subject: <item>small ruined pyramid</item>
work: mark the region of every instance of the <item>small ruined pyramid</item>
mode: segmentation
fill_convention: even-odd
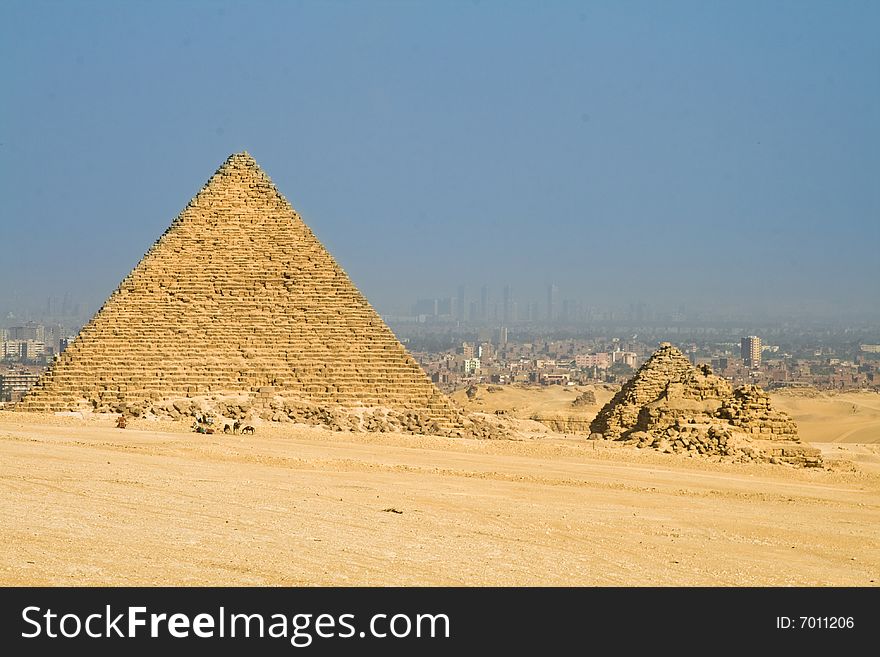
[[[609,402],[600,410],[589,429],[606,439],[631,441],[641,447],[651,447],[667,452],[683,452],[735,458],[742,461],[769,461],[801,466],[817,466],[822,464],[820,450],[800,444],[795,422],[784,412],[773,409],[769,395],[756,385],[746,385],[733,389],[727,381],[711,372],[708,366],[694,367],[683,353],[669,343],[662,343],[659,348]]]
[[[670,343],[661,343],[659,348],[623,386],[599,412],[591,424],[591,432],[600,433],[607,439],[617,439],[629,430],[635,429],[642,408],[662,397],[670,383],[676,383],[684,381],[692,375],[694,368],[686,356]]]
[[[18,407],[23,410],[63,410],[89,407],[120,412],[164,399],[228,393],[285,395],[312,403],[352,407],[375,406],[410,412],[442,422],[456,414],[448,399],[443,396],[249,154],[241,153],[230,156],[161,236]]]

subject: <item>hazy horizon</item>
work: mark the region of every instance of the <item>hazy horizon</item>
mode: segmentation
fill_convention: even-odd
[[[880,317],[880,125],[880,44],[876,38],[880,5],[864,2],[501,3],[487,1],[452,3],[85,3],[5,2],[0,8],[0,72],[6,100],[0,107],[0,316],[68,298],[93,313],[231,152],[249,150],[371,303],[385,314],[399,314],[420,298],[454,297],[459,284],[467,284],[471,301],[487,283],[497,299],[509,284],[518,302],[541,301],[548,283],[560,286],[560,297],[603,308],[642,303],[655,309],[828,317]]]

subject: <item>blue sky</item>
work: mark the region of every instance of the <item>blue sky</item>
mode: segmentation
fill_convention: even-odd
[[[512,285],[519,299],[540,298],[547,283],[558,283],[562,296],[596,304],[643,302],[657,306],[792,310],[831,316],[880,312],[880,10],[878,2],[13,2],[1,0],[0,16],[0,309],[45,304],[45,297],[68,293],[94,310],[231,152],[249,150],[375,306],[388,313],[407,307],[416,296],[452,296],[458,283]]]

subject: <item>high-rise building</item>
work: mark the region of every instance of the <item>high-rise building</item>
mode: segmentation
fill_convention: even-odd
[[[44,341],[44,326],[33,323],[29,323],[25,326],[20,326],[10,327],[7,332],[8,338],[10,340],[31,340]]]
[[[462,284],[458,286],[457,293],[455,313],[456,318],[461,321],[466,320],[466,312],[467,310],[465,294],[465,285]]]
[[[481,342],[477,349],[477,354],[478,358],[482,361],[487,361],[492,359],[493,355],[493,348],[490,342]]]
[[[7,340],[0,343],[0,358],[13,361],[24,361],[37,359],[44,355],[46,351],[46,346],[44,342],[37,340],[23,339],[17,340]]]
[[[502,316],[501,318],[503,322],[508,323],[513,319],[513,295],[511,285],[505,285],[503,289],[502,312]]]
[[[557,320],[559,316],[559,289],[557,285],[552,284],[547,287],[547,320],[551,322]]]
[[[761,339],[756,336],[741,337],[741,354],[744,364],[751,368],[755,368],[759,367],[761,363],[762,347]]]
[[[480,320],[486,322],[489,318],[489,289],[487,285],[483,285],[481,289],[480,304]]]

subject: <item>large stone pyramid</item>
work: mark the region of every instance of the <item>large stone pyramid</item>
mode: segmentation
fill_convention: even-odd
[[[343,407],[376,406],[416,413],[442,422],[456,414],[448,399],[441,394],[250,155],[243,153],[230,156],[125,279],[18,407],[23,410],[63,410],[87,407],[119,411],[169,398],[231,393],[272,394]]]

